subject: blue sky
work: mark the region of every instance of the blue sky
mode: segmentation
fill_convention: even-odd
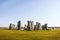
[[[21,20],[23,25],[26,24],[27,24],[27,20],[31,20],[36,22],[40,22],[42,25],[46,23],[48,23],[48,26],[60,26],[60,0],[0,0],[0,26],[3,27],[8,27],[10,23],[17,24],[18,21]]]

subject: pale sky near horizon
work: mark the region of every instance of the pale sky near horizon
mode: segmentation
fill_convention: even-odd
[[[27,20],[31,20],[36,22],[40,22],[42,25],[46,23],[48,23],[48,26],[60,26],[60,0],[0,0],[0,27],[8,27],[10,23],[17,24],[17,23],[20,19],[22,22],[22,24],[27,24]]]

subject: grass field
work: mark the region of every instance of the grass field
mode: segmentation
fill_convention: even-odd
[[[32,31],[28,31],[24,30],[26,31],[14,30],[2,30],[1,28],[0,33],[0,40],[60,40],[60,30],[40,30]]]

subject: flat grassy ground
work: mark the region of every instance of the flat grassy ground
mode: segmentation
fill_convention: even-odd
[[[60,30],[46,30],[48,31],[44,30],[40,30],[32,31],[28,31],[24,30],[26,31],[14,30],[2,30],[1,28],[0,33],[0,40],[60,40]]]

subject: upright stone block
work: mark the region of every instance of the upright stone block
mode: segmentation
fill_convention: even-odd
[[[45,28],[43,24],[42,26],[42,30],[45,30]]]
[[[42,24],[38,23],[38,30],[41,30],[41,25]]]
[[[39,22],[36,22],[36,29],[39,30],[41,25]]]
[[[42,26],[42,30],[47,30],[48,28],[47,29],[47,24],[45,24]]]
[[[24,30],[27,30],[27,25],[24,25]]]
[[[31,30],[34,30],[34,21],[31,21]]]
[[[36,30],[36,25],[34,25],[34,30]]]
[[[12,29],[15,29],[15,25],[14,24],[10,24],[9,27],[10,31]]]
[[[48,29],[47,24],[46,22],[45,26],[45,30],[47,30]]]
[[[29,31],[31,28],[31,21],[27,21],[27,30]]]
[[[18,21],[17,27],[19,31],[21,27],[21,21]]]
[[[12,29],[11,25],[10,23],[9,27],[10,31]]]

